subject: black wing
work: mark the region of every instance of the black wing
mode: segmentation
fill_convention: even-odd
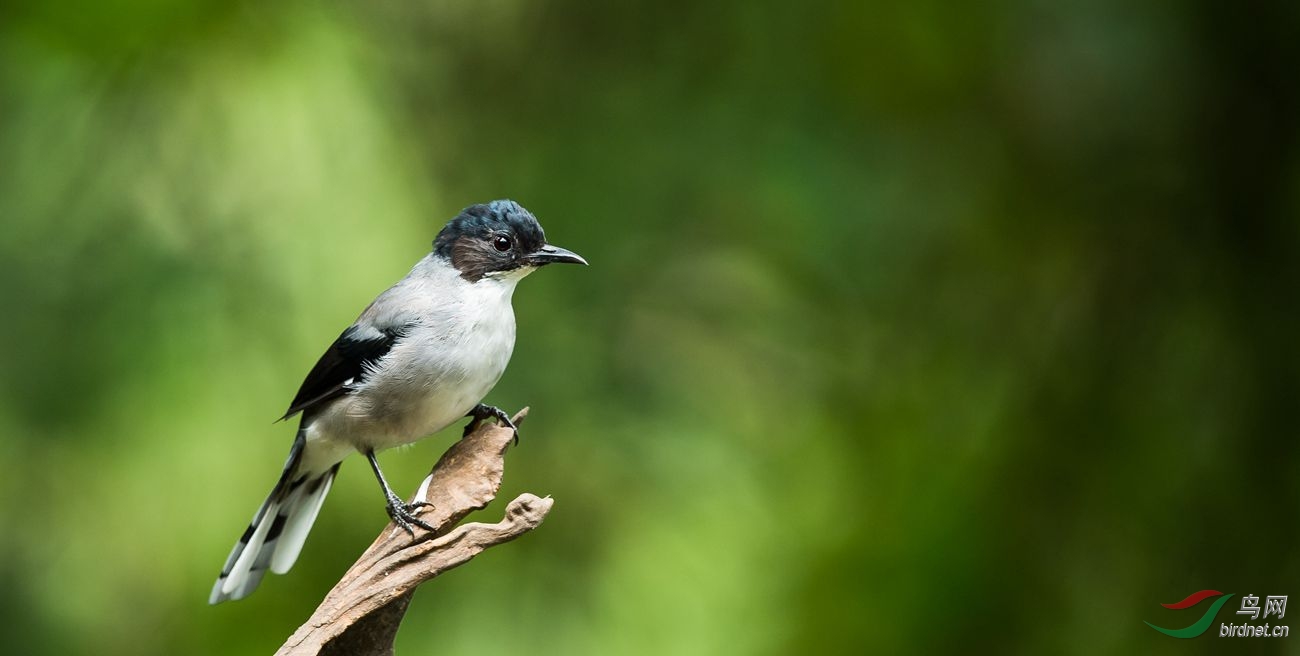
[[[366,326],[354,325],[343,332],[310,371],[282,420],[331,400],[346,393],[349,385],[359,382],[364,378],[368,365],[372,365],[390,350],[395,342],[404,334],[405,326],[383,329]]]

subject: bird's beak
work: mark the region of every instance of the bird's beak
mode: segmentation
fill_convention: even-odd
[[[586,260],[577,254],[563,248],[547,244],[538,250],[526,256],[525,259],[530,265],[539,266],[552,263],[573,263],[587,265]]]

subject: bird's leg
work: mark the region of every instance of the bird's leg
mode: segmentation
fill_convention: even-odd
[[[513,432],[514,444],[519,445],[519,431],[506,412],[496,407],[478,403],[465,417],[471,417],[472,421],[465,427],[462,438],[467,436],[476,429],[482,420],[488,418],[496,418],[500,425],[510,428]]]
[[[365,454],[386,497],[387,504],[386,509],[387,513],[394,522],[414,538],[414,525],[431,532],[435,529],[414,515],[412,511],[424,507],[432,507],[433,504],[424,501],[408,504],[395,494],[387,482],[381,471],[373,450],[368,450]]]

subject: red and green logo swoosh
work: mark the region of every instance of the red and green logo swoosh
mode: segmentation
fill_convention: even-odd
[[[1157,626],[1148,622],[1143,622],[1157,631],[1176,638],[1192,638],[1202,635],[1211,625],[1222,606],[1232,597],[1234,593],[1225,594],[1215,590],[1202,590],[1193,593],[1181,601],[1171,604],[1161,604],[1166,608],[1180,610],[1192,607],[1209,598],[1219,597],[1196,622],[1182,629],[1169,629]]]

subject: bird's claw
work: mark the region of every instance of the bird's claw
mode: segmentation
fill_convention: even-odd
[[[400,528],[404,530],[413,538],[415,534],[413,527],[417,526],[431,533],[435,530],[432,526],[420,519],[414,514],[415,510],[426,507],[433,507],[433,504],[422,501],[408,504],[394,496],[388,499],[388,504],[386,508],[387,513],[393,522]]]
[[[519,445],[519,431],[507,413],[499,408],[483,404],[477,404],[466,416],[473,419],[465,428],[462,437],[467,436],[475,430],[484,419],[491,418],[497,419],[499,424],[512,430],[514,445]]]

